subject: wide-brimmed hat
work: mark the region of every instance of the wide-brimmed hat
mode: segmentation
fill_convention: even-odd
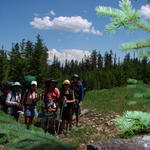
[[[11,85],[13,86],[17,86],[21,87],[22,85],[21,86],[20,82],[15,82]]]

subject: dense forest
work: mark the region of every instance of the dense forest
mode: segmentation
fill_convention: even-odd
[[[83,58],[81,62],[75,61],[74,60],[70,61],[66,60],[65,64],[61,64],[61,63],[57,57],[54,57],[53,63],[49,66],[47,62],[48,54],[47,52],[48,50],[40,36],[41,35],[37,35],[35,43],[28,41],[23,40],[19,43],[12,44],[12,50],[7,51],[2,48],[0,50],[0,84],[4,81],[18,81],[22,82],[25,75],[31,75],[36,76],[40,87],[44,86],[44,82],[46,79],[51,77],[57,79],[59,83],[58,85],[59,87],[64,79],[70,79],[71,75],[75,73],[79,74],[87,83],[87,89],[89,90],[96,89],[111,88],[119,86],[125,85],[128,78],[132,78],[142,80],[146,83],[150,83],[150,63],[146,57],[142,59],[138,58],[134,56],[131,57],[129,52],[121,61],[116,54],[113,54],[112,50],[111,50],[103,55],[99,51],[93,50],[90,56]]]

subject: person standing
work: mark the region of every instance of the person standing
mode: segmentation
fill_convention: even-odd
[[[71,87],[74,92],[75,98],[76,102],[75,100],[74,107],[74,111],[76,118],[76,125],[78,128],[79,124],[79,116],[81,112],[81,108],[80,107],[82,103],[84,95],[84,91],[82,83],[80,80],[80,78],[78,74],[73,74],[71,80]]]
[[[37,81],[32,81],[31,84],[30,90],[29,88],[25,93],[23,97],[23,98],[22,102],[23,100],[24,109],[24,113],[25,123],[27,127],[28,130],[29,128],[29,127],[32,123],[33,120],[36,113],[36,102],[38,101],[39,97],[39,96],[36,90],[37,90]]]
[[[6,101],[7,109],[7,113],[15,117],[16,121],[18,121],[19,117],[19,112],[18,112],[21,108],[21,84],[18,82],[14,82],[12,85],[12,90],[7,94]]]
[[[61,124],[62,132],[65,127],[67,132],[68,134],[68,132],[72,127],[72,120],[73,108],[75,100],[74,97],[75,99],[74,95],[74,91],[71,89],[70,88],[70,81],[68,80],[64,80],[62,86],[60,97],[61,105],[61,111],[60,109],[61,113],[62,125]]]
[[[44,93],[43,92],[44,97],[44,101],[46,101],[47,95],[47,94],[51,94],[51,97],[54,102],[58,105],[59,102],[60,92],[58,88],[56,88],[57,82],[57,80],[51,79],[50,79],[46,81],[46,87]]]
[[[42,108],[43,112],[43,114],[45,109],[45,112],[47,108],[48,112],[46,117],[45,113],[44,115],[45,117],[44,122],[46,122],[47,126],[47,128],[45,124],[44,127],[45,132],[47,132],[49,127],[49,130],[50,128],[52,134],[55,135],[56,135],[55,120],[55,116],[59,103],[60,92],[58,88],[56,88],[57,82],[57,80],[52,79],[48,79],[45,83],[45,89],[43,93],[44,99],[44,107]],[[49,113],[50,114],[54,114],[53,119],[50,119]],[[53,107],[52,111],[52,113],[49,111],[51,106],[52,109]],[[50,123],[51,120],[51,126],[50,126],[49,122]],[[49,106],[48,107],[48,108],[45,107]],[[53,106],[52,105],[53,102]],[[56,108],[55,106],[56,104]],[[55,114],[54,112],[55,110]]]
[[[48,132],[49,132],[54,135],[56,135],[55,120],[57,116],[56,112],[57,110],[57,106],[55,102],[54,102],[52,98],[51,93],[48,93],[45,101],[43,106],[42,107],[42,111],[44,114],[44,122],[43,120],[44,125],[44,129],[45,133]]]

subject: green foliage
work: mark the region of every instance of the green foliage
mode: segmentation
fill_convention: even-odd
[[[121,49],[123,50],[127,50],[131,49],[135,50],[140,48],[144,48],[142,49],[149,47],[150,47],[150,39],[144,39],[146,40],[141,40],[134,42],[126,43],[121,45]],[[144,54],[143,52],[143,56],[146,56],[148,55],[144,55]],[[142,53],[138,53],[141,54],[142,56]]]
[[[104,113],[113,112],[117,112],[121,114],[125,111],[128,110],[148,110],[148,109],[141,106],[141,104],[133,105],[127,105],[127,102],[129,102],[133,100],[135,100],[136,99],[131,96],[135,93],[141,92],[138,90],[140,89],[129,89],[125,87],[118,87],[120,88],[107,89],[99,90],[95,90],[87,92],[87,93],[84,99],[84,107],[91,109],[95,109]]]
[[[106,26],[106,30],[109,31],[114,31],[120,28],[120,27],[124,27],[125,29],[130,31],[138,29],[142,29],[146,31],[150,32],[150,26],[149,22],[145,21],[141,16],[139,11],[132,8],[131,1],[129,0],[121,0],[120,2],[119,0],[119,5],[120,9],[115,9],[110,7],[100,6],[96,7],[96,9],[95,9],[98,14],[106,15],[111,17],[111,23],[107,25]],[[140,55],[145,56],[150,56],[150,45],[149,43],[150,39],[144,39],[146,40],[142,40],[129,43],[122,44],[120,48],[122,50],[138,50],[136,49],[142,50],[146,50],[147,52],[143,54]]]
[[[137,80],[133,79],[128,79],[127,82],[133,84],[137,84]]]
[[[11,117],[1,112],[0,113],[0,144],[3,144],[7,150],[19,149],[30,150],[41,150],[39,149],[46,150],[59,150],[57,149],[64,150],[72,150],[76,148],[70,144],[64,142],[59,140],[47,133],[47,134],[44,133],[42,129],[32,126],[33,127],[29,130],[26,129],[25,125],[23,125],[14,121]]]
[[[20,81],[24,88],[26,89],[26,85],[24,83],[24,76],[29,76],[27,75],[35,76],[38,82],[38,87],[43,89],[46,78],[53,78],[58,80],[58,88],[60,88],[62,84],[62,81],[66,79],[70,79],[72,74],[75,73],[79,74],[81,78],[87,81],[87,90],[109,88],[126,85],[127,78],[134,78],[138,80],[143,80],[143,82],[148,83],[150,82],[150,76],[149,78],[150,70],[150,62],[145,58],[141,59],[133,58],[128,53],[121,63],[120,60],[111,50],[103,55],[99,52],[95,50],[93,50],[90,56],[83,58],[81,62],[75,61],[74,60],[70,61],[67,60],[63,66],[56,56],[50,65],[47,64],[47,47],[43,44],[43,40],[38,35],[36,43],[31,43],[33,42],[23,40],[20,44],[18,43],[14,44],[9,54],[11,56],[7,58],[7,52],[5,51],[2,52],[2,61],[0,64],[0,72],[1,70],[0,79],[1,83],[7,80],[12,81],[16,81],[16,80]],[[130,87],[133,85],[129,85]]]
[[[21,81],[23,79],[24,73],[24,65],[23,61],[24,62],[22,57],[21,54],[20,48],[18,43],[17,43],[13,45],[12,50],[10,53],[10,61],[9,65],[10,67],[9,72],[9,76],[12,82],[13,81]]]
[[[119,2],[120,9],[116,9],[109,7],[99,6],[95,8],[97,9],[95,9],[97,13],[110,16],[112,17],[111,20],[112,22],[108,25],[106,27],[107,30],[110,31],[114,31],[122,26],[130,30],[133,30],[137,28],[136,25],[132,25],[132,27],[130,23],[135,20],[138,21],[140,17],[140,15],[139,11],[137,11],[133,9],[132,8],[130,0],[123,0]]]
[[[137,100],[131,101],[128,102],[129,105],[140,104],[140,103],[144,105],[146,102],[146,104],[150,102],[149,97],[150,99],[150,93],[149,95],[150,90],[150,86],[145,84],[141,81],[140,81],[133,79],[128,79],[128,81],[127,81],[129,85],[127,85],[127,88],[131,88],[138,89],[139,91],[138,93],[134,93],[132,97],[133,97]]]
[[[116,119],[116,123],[119,127],[121,132],[121,136],[124,137],[132,136],[140,133],[145,133],[150,132],[150,113],[138,111],[128,111],[124,113],[122,117]]]
[[[8,57],[7,59],[7,54],[4,50],[0,50],[0,84],[4,79],[5,81],[8,77],[8,68],[9,70],[8,65],[8,59],[7,61]]]

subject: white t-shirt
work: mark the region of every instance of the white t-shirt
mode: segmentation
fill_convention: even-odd
[[[21,93],[19,92],[14,92],[14,94],[11,90],[7,95],[6,102],[7,105],[14,105],[18,103],[19,101],[20,103],[21,97]]]

